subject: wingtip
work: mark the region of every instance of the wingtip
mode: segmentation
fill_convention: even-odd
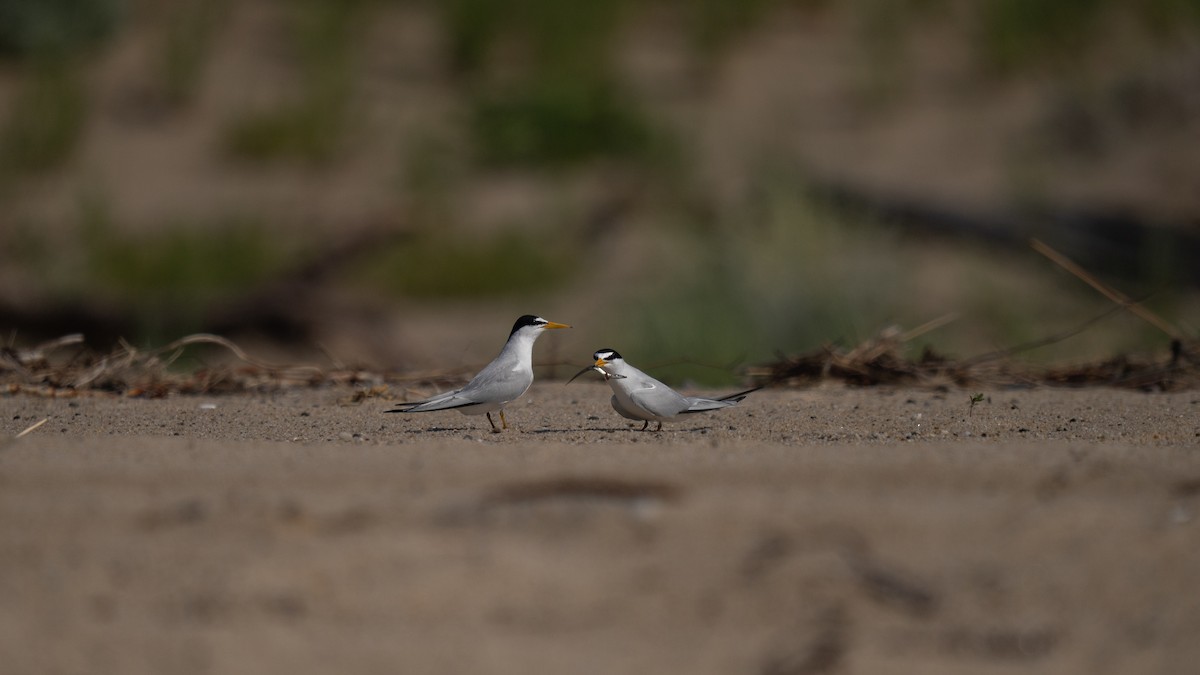
[[[765,387],[761,385],[750,389],[729,395],[716,400],[723,401],[739,402],[745,399],[748,395],[764,388]]]

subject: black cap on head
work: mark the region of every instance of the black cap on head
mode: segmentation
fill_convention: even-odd
[[[532,315],[527,314],[520,317],[515,322],[510,335],[527,326],[536,326],[548,324],[548,321],[542,318]]]
[[[603,348],[596,351],[593,356],[594,359],[603,359],[606,361],[610,361],[614,359],[622,358],[620,354],[614,350],[609,348]]]

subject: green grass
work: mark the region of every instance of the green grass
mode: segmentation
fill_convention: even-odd
[[[804,194],[801,177],[773,169],[758,177],[759,190],[709,224],[677,226],[646,248],[639,273],[626,287],[609,289],[603,307],[621,315],[621,331],[597,338],[665,380],[718,387],[735,385],[739,366],[775,361],[777,353],[800,354],[830,343],[849,348],[876,337],[890,325],[908,331],[936,318],[957,314],[957,319],[906,344],[906,356],[917,359],[926,347],[950,357],[966,358],[1035,341],[1075,329],[1112,307],[1108,301],[1031,250],[1005,249],[922,238],[883,222],[869,212],[849,213]],[[1128,313],[1115,313],[1071,338],[1017,355],[1017,359],[1033,363],[1070,363],[1107,358],[1119,353],[1164,352],[1167,342],[1163,334]],[[1196,293],[1163,290],[1146,303],[1175,323],[1196,326]]]
[[[1060,68],[1076,62],[1099,47],[1110,34],[1108,22],[1133,25],[1161,38],[1180,33],[1193,33],[1200,22],[1200,0],[1146,0],[1136,3],[1125,3],[1114,0],[1057,0],[1053,2],[1038,0],[986,0],[980,4],[977,28],[977,45],[982,62],[989,69],[1003,73]]]
[[[609,345],[668,379],[728,384],[731,366],[816,348],[826,341],[855,345],[894,323],[909,328],[952,311],[963,318],[912,344],[964,356],[1035,339],[1072,326],[1103,310],[1107,303],[1033,254],[952,247],[908,237],[868,214],[844,214],[802,194],[803,177],[774,167],[749,181],[756,189],[732,206],[711,197],[663,121],[653,118],[625,87],[614,63],[622,29],[638,8],[628,1],[452,0],[430,6],[441,13],[459,116],[446,120],[452,141],[417,144],[404,165],[406,216],[426,233],[403,245],[381,250],[348,281],[406,297],[471,301],[559,292],[585,276],[596,243],[547,228],[510,227],[471,237],[455,226],[460,188],[493,170],[544,169],[543,177],[601,159],[636,173],[640,189],[634,219],[650,224],[667,244],[635,271],[628,288],[604,289],[605,311],[621,316],[622,330]],[[254,218],[219,218],[207,223],[163,223],[161,235],[123,236],[101,206],[85,209],[78,263],[68,274],[51,246],[31,231],[6,240],[22,252],[6,257],[34,267],[39,259],[76,285],[69,290],[144,307],[149,322],[166,305],[200,314],[213,302],[264,281],[279,270],[296,242],[275,241]],[[76,58],[48,58],[59,49],[37,45],[72,44],[72,55],[98,44],[120,24],[112,0],[27,2],[0,0],[0,53],[19,56],[16,94],[0,118],[0,166],[7,176],[66,166],[79,143],[88,110],[84,70]],[[321,164],[336,159],[354,122],[355,50],[375,7],[371,1],[298,0],[285,4],[284,43],[294,66],[296,87],[267,109],[246,110],[229,121],[223,141],[234,158]],[[1132,17],[1164,35],[1192,30],[1200,19],[1200,0],[1149,0],[1129,6],[1109,0],[980,0],[971,16],[980,60],[999,72],[1016,73],[1068,63],[1096,48],[1112,18]],[[852,8],[870,70],[866,93],[883,100],[901,88],[905,51],[950,0],[859,0]],[[229,3],[188,0],[170,9],[157,76],[168,100],[183,106],[195,95]],[[716,59],[781,9],[799,6],[844,11],[827,0],[678,0],[670,5],[699,60]],[[1121,315],[1067,343],[1040,350],[1030,358],[1055,359],[1154,345],[1161,335]],[[1138,265],[1160,284],[1189,263],[1166,246],[1148,247]],[[1036,203],[1041,195],[1040,167],[1014,161],[1013,191]],[[1163,293],[1150,300],[1170,316],[1184,316],[1196,306],[1184,295]]]
[[[0,0],[0,57],[17,62],[18,85],[14,96],[0,113],[0,179],[34,173],[43,173],[63,166],[72,156],[80,140],[88,111],[84,65],[84,58],[113,36],[121,22],[121,6],[114,0],[43,0],[36,2],[17,0]]]
[[[134,300],[193,301],[202,302],[250,287],[269,278],[280,266],[272,239],[252,223],[234,219],[220,224],[214,229],[184,224],[164,228],[152,235],[141,237],[115,236],[103,228],[87,229],[84,234],[87,250],[88,277],[97,284]]]
[[[770,10],[777,8],[785,3],[780,0],[685,0],[677,3],[677,10],[683,14],[685,28],[694,51],[707,64],[716,63],[727,51],[736,39],[756,26]],[[820,0],[797,4],[820,4]]]
[[[449,0],[436,5],[442,16],[450,62],[458,73],[467,78],[489,75],[500,48],[513,48],[524,67],[538,71],[543,74],[598,72],[608,68],[614,36],[625,17],[629,2],[620,0],[584,0],[566,3],[553,0],[514,0],[505,4],[485,0]]]
[[[73,63],[59,59],[49,59],[32,65],[25,71],[23,80],[0,130],[0,172],[8,174],[21,174],[43,172],[60,167],[71,157],[80,139],[87,112],[87,100],[80,72]]]
[[[353,49],[369,4],[362,0],[303,0],[289,4],[288,35],[293,57],[299,76],[299,87],[292,98],[276,105],[273,109],[249,111],[229,121],[226,132],[226,147],[235,157],[257,161],[296,160],[316,164],[326,163],[338,154],[350,115],[350,102],[353,92]]]
[[[254,216],[232,214],[199,221],[176,220],[132,233],[115,222],[112,210],[103,194],[91,193],[80,199],[75,232],[65,241],[34,221],[13,222],[0,243],[0,262],[20,277],[37,279],[36,296],[49,303],[70,306],[82,301],[135,317],[136,333],[125,337],[137,344],[162,343],[202,328],[213,309],[267,283],[290,270],[305,251],[306,243],[302,237],[278,237]]]
[[[1057,0],[1051,3],[1038,0],[989,0],[983,4],[980,27],[981,37],[980,44],[986,63],[1001,71],[1023,68],[1050,61],[1074,57],[1089,46],[1103,11],[1109,7],[1109,0]]]
[[[649,122],[640,115],[632,101],[613,82],[598,80],[573,80],[565,79],[535,82],[476,97],[473,103],[470,125],[480,161],[486,166],[523,166],[550,167],[574,164],[599,157],[634,157],[644,154],[653,144],[654,133]]]
[[[258,220],[236,215],[209,222],[169,222],[147,234],[133,235],[117,231],[104,204],[93,199],[83,205],[79,239],[83,245],[83,259],[72,277],[77,287],[64,290],[139,309],[140,329],[142,340],[168,340],[201,327],[209,309],[280,274],[293,259],[298,244],[295,240],[283,241],[270,235]]]
[[[637,158],[654,143],[655,127],[621,85],[614,69],[615,38],[626,15],[627,3],[595,0],[567,3],[550,0],[519,0],[501,5],[483,0],[454,0],[441,6],[447,32],[449,58],[459,76],[457,81],[467,102],[466,126],[480,164],[486,167],[535,167],[556,168],[584,163],[597,158]]]
[[[0,56],[31,57],[37,58],[54,57],[58,58],[91,49],[111,37],[121,23],[123,6],[119,0],[0,0]]]
[[[471,237],[443,228],[379,252],[359,268],[354,281],[398,295],[411,298],[477,300],[505,296],[528,295],[549,293],[572,279],[577,271],[577,257],[568,246],[550,234],[509,229],[490,236]]]
[[[895,245],[895,233],[848,218],[805,198],[795,186],[777,175],[776,181],[706,227],[680,230],[668,256],[659,256],[659,269],[636,285],[638,299],[624,301],[631,310],[628,350],[638,352],[647,364],[687,361],[655,372],[673,381],[689,380],[708,385],[732,384],[738,367],[774,359],[776,352],[793,353],[814,349],[827,342],[853,345],[872,336],[894,321],[917,325],[916,316],[896,315],[898,284],[882,282],[900,271],[885,251]]]
[[[166,4],[167,15],[161,57],[158,61],[160,88],[167,103],[174,106],[182,106],[191,102],[196,95],[205,68],[211,56],[211,50],[220,28],[224,23],[230,8],[230,0],[186,0]]]
[[[343,127],[344,101],[336,98],[317,97],[295,103],[280,106],[272,110],[245,114],[228,127],[227,145],[230,152],[238,158],[258,161],[297,160],[312,164],[320,164],[330,161],[336,156]]]

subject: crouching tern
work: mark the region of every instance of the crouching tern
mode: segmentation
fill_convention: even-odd
[[[504,429],[508,429],[504,414],[504,407],[524,394],[533,383],[532,351],[535,341],[545,330],[570,328],[569,325],[554,322],[532,315],[524,315],[517,319],[504,346],[498,356],[486,366],[464,387],[419,401],[398,404],[396,408],[385,412],[415,413],[455,409],[466,415],[486,414],[494,432],[499,432],[490,414],[498,411]]]
[[[734,406],[760,387],[741,392],[717,399],[684,396],[647,374],[627,363],[619,353],[611,349],[600,349],[593,354],[594,364],[580,371],[571,380],[586,372],[593,370],[602,374],[614,393],[611,399],[611,405],[620,415],[628,419],[645,422],[641,430],[645,431],[652,420],[659,423],[655,431],[661,431],[663,422],[673,420],[683,414],[712,411]]]

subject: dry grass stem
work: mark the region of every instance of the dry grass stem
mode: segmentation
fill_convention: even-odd
[[[337,364],[333,367],[273,363],[252,356],[230,339],[207,332],[185,336],[156,349],[142,351],[122,340],[113,352],[99,355],[85,346],[82,334],[67,335],[26,350],[0,347],[0,393],[58,397],[108,393],[130,396],[159,397],[174,394],[212,394],[278,390],[301,387],[340,386],[355,388],[361,398],[405,399],[417,392],[440,391],[463,383],[471,371],[458,368],[437,371],[379,372]],[[748,369],[746,375],[758,385],[805,386],[828,380],[858,386],[891,385],[943,387],[1024,387],[1040,385],[1073,386],[1112,386],[1162,391],[1200,388],[1200,361],[1191,343],[1173,340],[1169,355],[1150,358],[1119,356],[1097,363],[1039,368],[1015,363],[1014,355],[1073,337],[1112,313],[1137,304],[1127,300],[1073,329],[1009,348],[961,360],[947,358],[926,347],[915,359],[906,355],[912,340],[959,318],[949,313],[908,331],[892,327],[850,349],[829,345],[799,356],[778,355],[777,361]],[[200,346],[216,346],[230,355],[233,362],[205,363],[190,369],[178,365],[186,349]]]
[[[1031,246],[1034,250],[1043,255],[1092,287],[1110,300],[1133,313],[1165,333],[1174,340],[1184,340],[1185,336],[1182,331],[1169,323],[1147,308],[1118,291],[1108,286],[1065,256],[1036,238],[1031,240]]]
[[[43,419],[31,425],[16,435],[14,438],[20,438],[28,434],[37,429],[43,425],[47,422],[49,418],[43,418]]]

